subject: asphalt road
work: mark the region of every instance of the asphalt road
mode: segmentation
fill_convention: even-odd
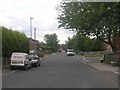
[[[76,59],[75,57],[71,56],[67,56],[66,53],[57,53],[49,56],[43,61],[41,66],[39,67],[34,67],[26,71],[22,70],[18,70],[13,72],[14,73],[9,73],[2,76],[3,82],[2,84],[3,88],[117,88],[118,86],[117,82],[116,82],[109,78],[97,71],[91,68],[85,64]]]

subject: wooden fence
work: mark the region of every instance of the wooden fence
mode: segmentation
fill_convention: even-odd
[[[2,60],[2,68],[6,68],[10,66],[10,58],[8,57],[3,57]]]

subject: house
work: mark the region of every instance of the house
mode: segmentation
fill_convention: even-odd
[[[112,49],[110,45],[105,43],[103,45],[104,51],[111,52],[112,52]],[[120,37],[117,37],[116,40],[117,51],[120,51]],[[106,39],[106,41],[107,41],[107,40]]]
[[[105,43],[103,45],[103,50],[108,52],[112,52],[112,49],[110,45]]]
[[[29,39],[29,53],[32,53],[35,52],[33,53],[38,54],[40,50],[39,51],[40,45],[39,41],[35,40],[31,38],[27,38]]]

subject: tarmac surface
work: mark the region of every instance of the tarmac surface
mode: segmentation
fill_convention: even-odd
[[[118,83],[114,80],[106,76],[102,73],[99,72],[95,69],[92,68],[87,64],[91,62],[85,59],[86,58],[82,58],[76,59],[76,56],[67,56],[67,54],[65,53],[56,53],[52,54],[45,59],[43,61],[40,67],[34,67],[27,70],[28,71],[22,70],[10,70],[11,72],[5,74],[4,72],[2,76],[3,84],[3,88],[116,88],[118,87]],[[85,60],[86,61],[88,62],[86,64]],[[84,62],[82,62],[83,60]]]
[[[120,81],[118,79],[119,74],[118,71],[119,71],[118,67],[114,67],[111,65],[103,63],[100,62],[100,58],[86,58],[83,56],[79,56],[75,55],[73,59],[69,58],[62,54],[61,55],[57,54],[56,56],[55,52],[52,56],[53,57],[48,56],[50,55],[44,57],[44,58],[41,59],[44,61],[43,65],[42,69],[44,69],[43,67],[45,67],[46,69],[47,63],[49,65],[53,64],[54,65],[53,61],[58,64],[58,63],[62,64],[62,62],[65,66],[71,59],[72,63],[77,64],[79,63],[79,64],[85,67],[89,66],[87,67],[89,67],[97,71],[106,76],[112,80],[116,82]],[[4,68],[2,71],[2,73],[0,73],[1,76],[4,75],[2,76],[6,75],[4,76],[11,75],[12,77],[12,73],[15,74],[20,73],[16,70],[11,71],[9,68]],[[63,61],[65,60],[60,61],[60,59],[63,59],[61,58],[68,59],[66,64],[66,62]],[[79,62],[74,62],[73,60],[75,57],[77,60],[81,62],[81,64]],[[37,70],[35,71],[32,72],[37,72],[37,71],[39,68],[34,70]],[[68,67],[72,69],[74,68],[70,67]],[[51,58],[51,60],[51,61],[48,60]],[[84,64],[87,65],[87,66],[84,66]],[[58,58],[58,62],[56,61]],[[77,69],[79,66],[78,67],[75,66]],[[57,74],[58,76],[61,74]],[[50,57],[50,58],[48,58],[46,57]],[[31,72],[27,71],[30,73],[31,73]],[[28,74],[26,73],[25,73],[26,75]],[[57,65],[56,67],[58,68]],[[67,68],[66,65],[65,67]],[[49,83],[48,86],[49,88]],[[68,85],[70,88],[69,84]],[[59,84],[58,87],[60,86]],[[55,58],[54,56],[55,54]],[[74,64],[70,64],[72,65]],[[81,68],[83,68],[82,66]],[[82,72],[84,72],[83,70]],[[40,82],[39,80],[38,82]],[[54,71],[54,68],[53,69]],[[86,69],[87,71],[87,68]],[[66,74],[67,76],[67,73]]]

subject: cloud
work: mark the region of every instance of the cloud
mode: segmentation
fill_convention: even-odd
[[[73,35],[74,34],[70,32],[63,29],[58,29],[58,24],[57,19],[55,19],[57,16],[57,11],[55,10],[55,6],[61,2],[61,0],[1,0],[0,5],[0,25],[2,25],[13,29],[18,31],[23,32],[28,36],[26,37],[30,37],[30,17],[32,17],[35,19],[32,19],[33,33],[34,36],[34,28],[37,28],[37,40],[42,41],[45,34],[49,34],[56,33],[58,36],[59,41],[60,39],[60,43],[64,43],[64,41],[68,39],[66,38]]]

